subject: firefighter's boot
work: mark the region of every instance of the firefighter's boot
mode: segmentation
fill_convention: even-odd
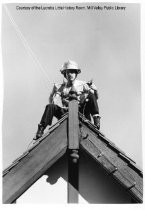
[[[94,124],[97,128],[99,131],[100,127],[100,116],[93,116]]]
[[[45,129],[43,125],[42,124],[38,124],[38,129],[36,135],[33,140],[37,140],[42,137],[43,133],[44,133],[44,129]]]

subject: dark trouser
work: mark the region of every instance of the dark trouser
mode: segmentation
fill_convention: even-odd
[[[53,104],[48,104],[46,107],[40,123],[45,129],[47,126],[52,124],[52,121],[54,116],[59,120],[62,116],[63,115],[67,112],[66,110],[62,108],[57,105]],[[94,95],[95,94],[89,93],[88,98],[87,96],[87,101],[84,101],[79,107],[79,111],[89,120],[91,120],[91,115],[99,114],[99,110],[97,101]]]
[[[46,107],[41,120],[40,124],[45,128],[48,126],[46,125],[51,125],[52,123],[53,117],[55,117],[59,120],[62,116],[62,114],[63,116],[66,112],[67,111],[57,105],[53,104],[48,104]]]
[[[89,94],[87,98],[80,106],[79,111],[89,120],[91,120],[91,116],[96,115],[94,114],[99,114],[99,109],[98,105],[97,100],[94,94],[90,93]]]

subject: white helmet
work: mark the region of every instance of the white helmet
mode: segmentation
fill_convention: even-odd
[[[75,69],[77,74],[81,73],[81,72],[80,68],[79,68],[77,63],[73,61],[69,60],[66,62],[65,62],[61,69],[60,68],[61,73],[65,75],[67,71],[68,70],[73,69],[74,71]]]

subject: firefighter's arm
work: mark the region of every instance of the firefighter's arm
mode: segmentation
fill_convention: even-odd
[[[96,99],[98,99],[98,92],[96,87],[94,83],[90,82],[89,82],[85,84],[84,87],[84,92],[88,92],[89,93],[90,92],[95,95]]]
[[[52,104],[53,103],[53,99],[56,92],[57,91],[56,86],[55,84],[54,84],[51,92],[49,98],[49,103]]]
[[[95,96],[97,100],[98,98],[98,92],[96,86],[92,83],[90,86],[90,92],[92,92]]]
[[[89,92],[94,93],[95,90],[97,90],[96,86],[92,83],[88,83],[90,82],[86,83],[83,85],[83,92]]]
[[[60,105],[59,102],[61,98],[60,96],[59,87],[57,84],[54,84],[52,91],[49,97],[49,103],[53,103],[59,105]]]

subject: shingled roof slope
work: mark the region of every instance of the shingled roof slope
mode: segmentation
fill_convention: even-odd
[[[3,172],[3,203],[12,203],[28,189],[37,179],[41,177],[50,166],[54,163],[66,152],[68,141],[68,125],[67,121],[68,115],[67,113],[65,116],[49,129],[49,131],[21,156],[17,159],[7,168]],[[135,162],[131,159],[112,142],[105,137],[90,121],[86,120],[83,115],[79,113],[79,127],[80,147],[90,155],[97,163],[104,168],[108,175],[112,176],[129,194],[137,203],[142,203],[143,199],[143,175],[141,170],[137,166]]]
[[[98,131],[94,125],[87,120],[80,114],[80,123],[81,137],[80,144],[82,149],[83,149],[96,160],[96,162],[102,166],[110,176],[112,176],[117,182],[121,184],[136,202],[142,203],[143,201],[143,174],[141,170],[132,159],[128,157],[125,153],[115,146],[115,144],[106,138],[102,133]]]
[[[35,182],[42,176],[49,167],[53,164],[64,154],[65,154],[67,147],[67,116],[65,116],[62,119],[49,129],[49,131],[31,147],[18,158],[8,167],[3,171],[3,203],[13,203],[18,198]]]

